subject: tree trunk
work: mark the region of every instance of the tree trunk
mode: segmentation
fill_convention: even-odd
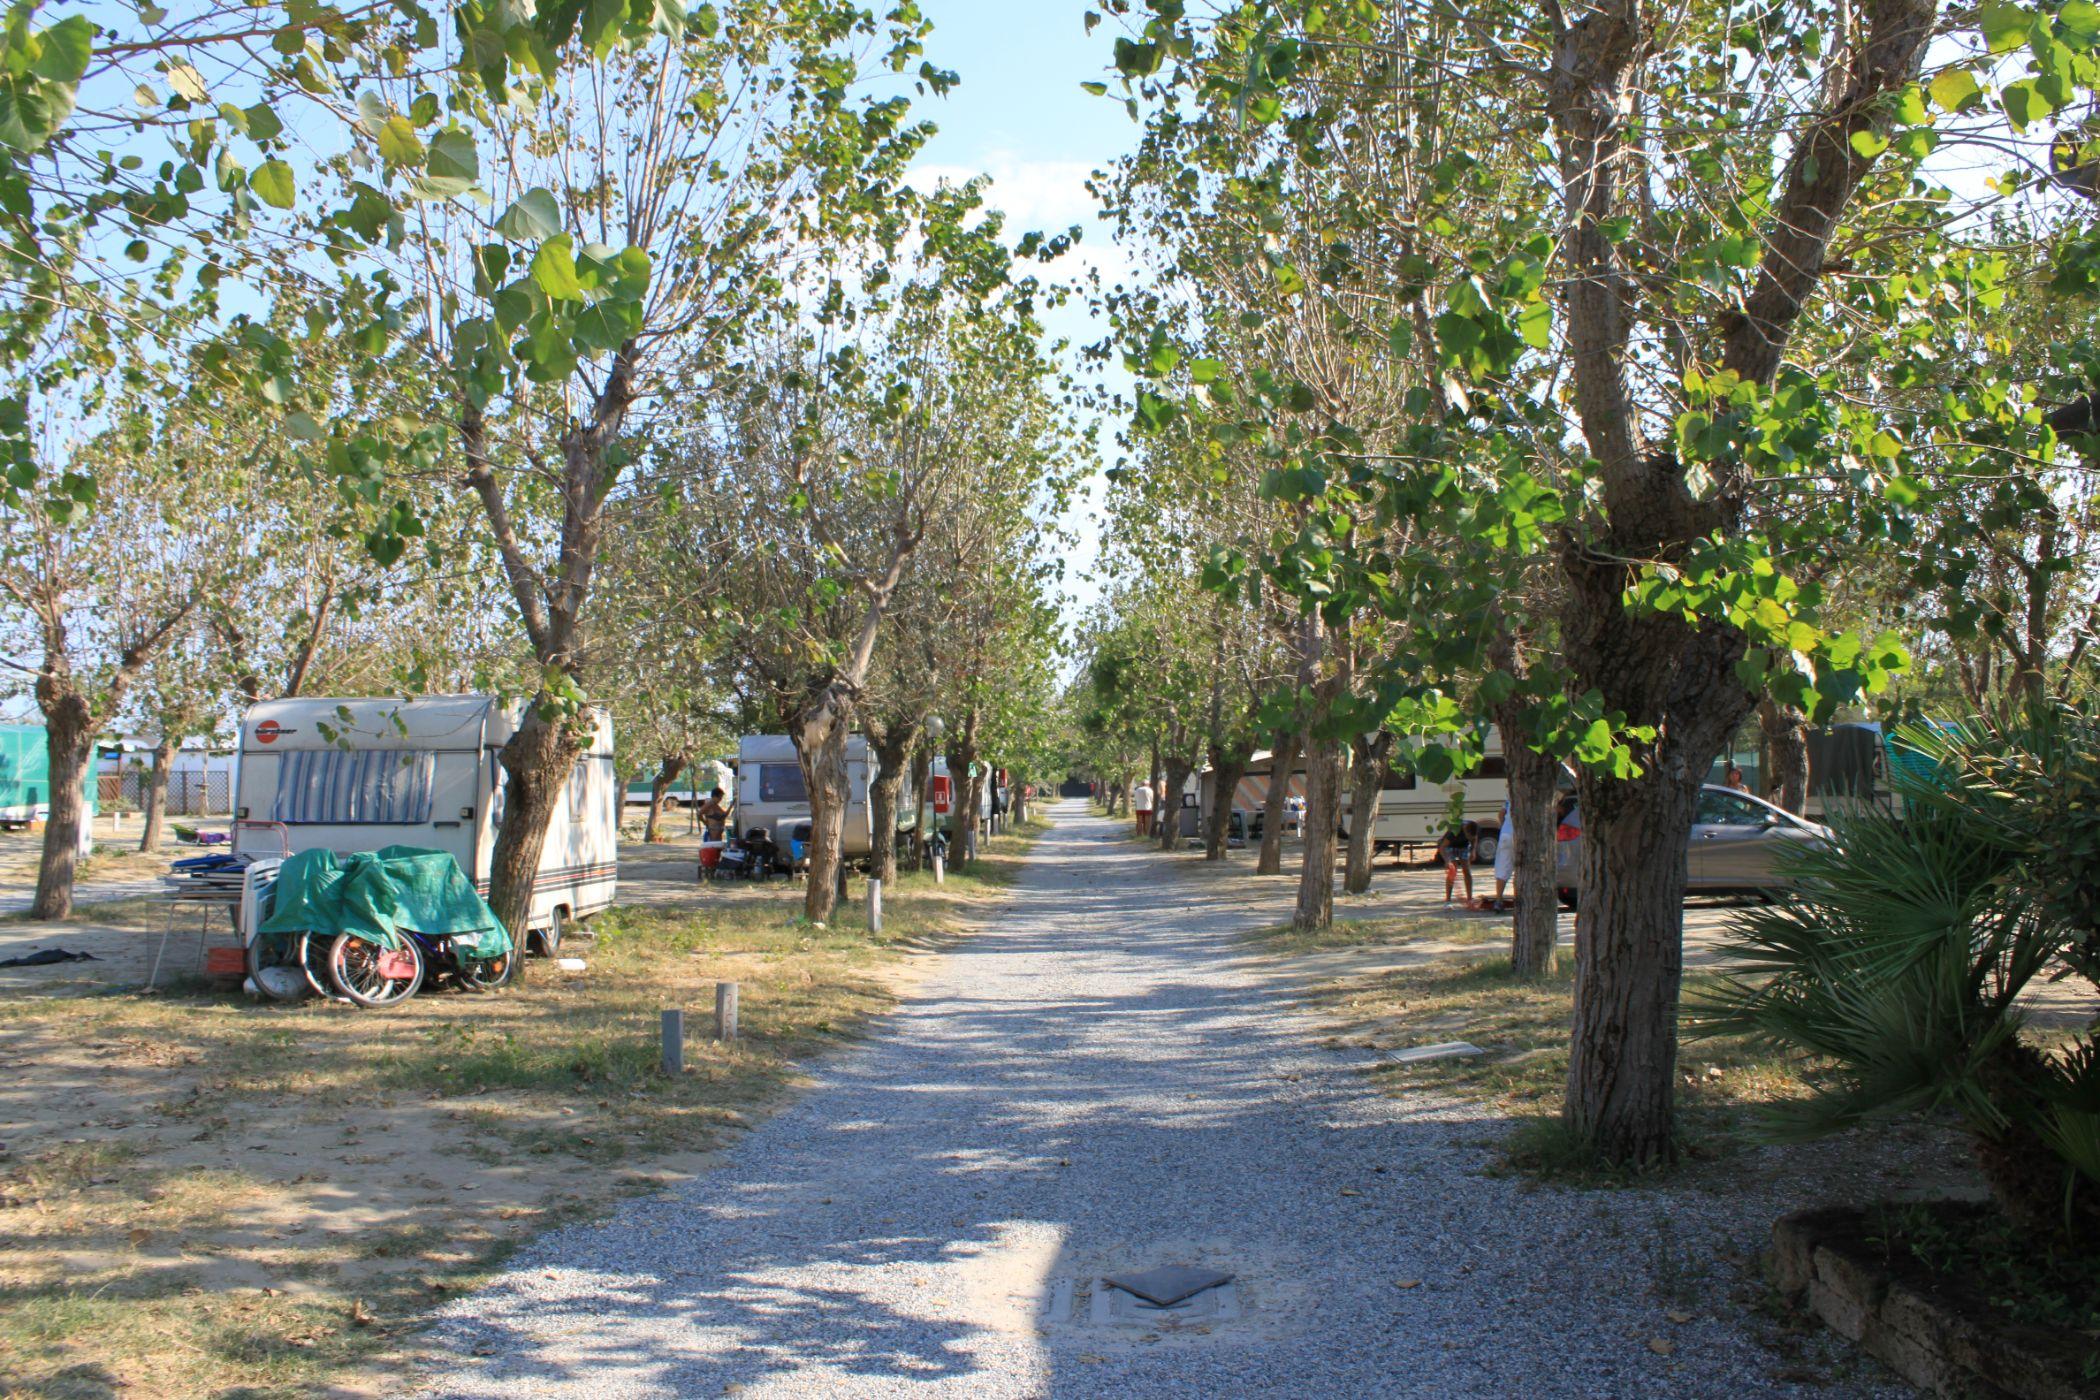
[[[1170,754],[1164,758],[1164,787],[1155,798],[1155,821],[1160,824],[1156,835],[1159,849],[1166,852],[1176,849],[1182,838],[1180,832],[1183,793],[1194,766],[1193,760]]]
[[[1638,779],[1612,779],[1583,772],[1578,785],[1583,821],[1572,1049],[1564,1117],[1571,1134],[1606,1161],[1636,1166],[1669,1161],[1674,1151],[1674,1095],[1678,1006],[1682,969],[1682,905],[1687,875],[1687,850],[1702,769],[1690,774],[1682,767],[1672,776],[1653,769]]]
[[[850,799],[845,749],[853,710],[850,696],[837,682],[826,686],[803,708],[795,724],[793,736],[802,768],[811,814],[811,837],[805,886],[805,917],[813,924],[828,924],[835,910],[843,867],[843,841],[846,812]]]
[[[1331,927],[1333,915],[1333,870],[1335,859],[1338,799],[1341,780],[1339,744],[1333,739],[1317,738],[1307,745],[1308,788],[1303,823],[1304,852],[1293,925],[1298,931],[1318,931]]]
[[[929,747],[924,744],[915,744],[911,761],[912,784],[915,806],[912,834],[912,852],[914,869],[922,865],[927,830],[929,797],[928,792],[932,755]]]
[[[1557,849],[1554,817],[1559,763],[1549,755],[1533,749],[1523,710],[1509,705],[1498,720],[1507,771],[1511,808],[1511,864],[1515,909],[1511,956],[1512,974],[1521,979],[1540,979],[1552,975],[1556,963],[1559,919],[1556,873]]]
[[[86,698],[70,686],[50,687],[55,693],[46,701],[48,677],[40,677],[36,688],[46,727],[49,776],[48,815],[39,863],[36,892],[29,916],[37,920],[61,920],[70,917],[84,809],[83,790],[93,755],[94,720]]]
[[[145,799],[144,822],[138,850],[148,853],[157,853],[160,849],[164,833],[171,762],[175,751],[175,743],[164,733],[154,748]]]
[[[548,721],[540,717],[537,703],[527,703],[520,725],[498,754],[506,777],[502,817],[491,857],[489,905],[522,950],[528,933],[534,892],[550,824],[559,796],[582,750],[574,729],[563,719]]]
[[[883,881],[886,887],[894,888],[897,865],[896,837],[899,795],[906,775],[908,758],[918,737],[918,722],[907,719],[870,732],[870,751],[877,768],[870,787],[871,850],[868,875]]]
[[[1220,861],[1226,858],[1232,818],[1237,792],[1249,760],[1249,751],[1244,748],[1229,748],[1213,745],[1209,751],[1213,783],[1212,801],[1206,833],[1206,861]]]
[[[1351,743],[1352,765],[1350,774],[1351,820],[1345,863],[1344,888],[1350,894],[1361,894],[1371,885],[1378,803],[1387,770],[1391,739],[1389,735],[1381,734],[1375,737],[1358,735]]]
[[[651,797],[644,836],[645,843],[656,843],[660,838],[660,817],[666,793],[687,764],[682,756],[668,755],[660,761],[659,769],[651,783]]]
[[[1274,875],[1281,873],[1281,847],[1286,802],[1289,796],[1290,779],[1302,747],[1302,735],[1295,731],[1276,733],[1272,744],[1270,781],[1264,799],[1262,840],[1255,873],[1262,875]]]
[[[1798,709],[1767,698],[1758,704],[1759,721],[1770,768],[1759,777],[1766,796],[1797,816],[1806,810],[1808,776],[1807,717]]]
[[[981,718],[978,708],[973,705],[965,713],[964,721],[955,734],[948,751],[949,772],[954,808],[948,864],[952,870],[961,868],[975,852],[975,835],[981,786],[970,777],[977,761],[977,739]]]

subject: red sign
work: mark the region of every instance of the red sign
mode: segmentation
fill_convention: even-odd
[[[275,741],[282,731],[277,721],[266,719],[256,726],[255,737],[261,744],[269,744]]]
[[[951,779],[946,775],[932,775],[931,795],[935,812],[941,815],[949,814],[952,804],[952,788]]]

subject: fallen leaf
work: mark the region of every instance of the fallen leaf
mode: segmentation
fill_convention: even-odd
[[[376,1316],[369,1311],[362,1299],[357,1299],[353,1301],[349,1316],[349,1320],[353,1326],[362,1327],[370,1326],[377,1321]]]
[[[1676,1324],[1684,1324],[1692,1321],[1692,1314],[1682,1311],[1671,1311],[1667,1315],[1669,1321]]]
[[[1407,1279],[1395,1280],[1394,1286],[1401,1289],[1412,1289],[1421,1285],[1421,1279]]]
[[[1105,1361],[1105,1357],[1097,1354],[1082,1354],[1078,1359],[1085,1364],[1100,1364]]]
[[[152,1239],[152,1232],[146,1228],[134,1227],[128,1232],[131,1244],[135,1247],[143,1247]]]
[[[1671,1356],[1675,1350],[1675,1344],[1666,1338],[1654,1337],[1647,1342],[1648,1349],[1660,1356]]]
[[[1352,1197],[1362,1195],[1361,1191],[1355,1188],[1341,1188],[1339,1195]]]

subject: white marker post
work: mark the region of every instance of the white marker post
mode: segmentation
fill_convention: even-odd
[[[867,920],[869,931],[875,934],[880,934],[882,927],[882,880],[872,876],[867,880]]]
[[[734,982],[718,982],[716,988],[716,1039],[732,1041],[738,1038],[738,984]]]

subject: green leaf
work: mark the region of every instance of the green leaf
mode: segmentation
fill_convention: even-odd
[[[2026,79],[2005,86],[2001,91],[2001,102],[2008,117],[2016,128],[2023,130],[2036,121],[2046,117],[2054,110],[2054,105],[2041,95],[2034,80]]]
[[[1930,117],[1922,90],[1915,84],[1907,84],[1898,96],[1895,111],[1897,123],[1906,126],[1915,126],[1928,122]]]
[[[1934,77],[1929,89],[1933,102],[1943,110],[1951,113],[1963,110],[1980,98],[1980,88],[1973,74],[1968,69],[1950,69]]]
[[[1552,321],[1551,305],[1544,301],[1536,301],[1526,305],[1518,314],[1516,321],[1519,332],[1526,343],[1536,349],[1547,349],[1551,344]]]
[[[582,301],[584,292],[573,258],[572,242],[566,233],[545,240],[531,262],[531,274],[535,283],[551,300]]]
[[[282,133],[282,123],[272,108],[264,104],[259,103],[244,109],[247,125],[247,135],[258,142],[273,139]]]
[[[470,184],[479,176],[478,154],[472,136],[464,130],[449,128],[434,134],[429,143],[426,172],[432,179],[449,180],[462,180]]]
[[[273,159],[265,162],[250,175],[249,186],[265,203],[280,209],[290,209],[296,201],[295,177],[290,165],[280,160]]]
[[[498,218],[496,230],[506,238],[520,242],[536,242],[552,237],[561,230],[561,212],[554,195],[546,189],[534,188],[519,198]]]
[[[1980,7],[1978,16],[1981,30],[1991,53],[2003,53],[2017,47],[2025,41],[2033,17],[2024,7],[1991,0]]]
[[[65,84],[76,84],[85,74],[93,49],[94,26],[85,16],[74,15],[37,33],[40,51],[31,69],[36,76],[50,82]]]
[[[426,158],[426,152],[422,142],[411,122],[398,113],[389,117],[380,125],[377,135],[378,148],[381,156],[389,165],[411,167],[420,166]]]
[[[2088,0],[2068,0],[2058,13],[2059,32],[2065,40],[2079,47],[2091,47],[2100,35],[2100,7]]]
[[[1866,159],[1874,159],[1889,147],[1889,138],[1870,129],[1861,129],[1852,133],[1849,143],[1856,154]]]
[[[1389,330],[1388,337],[1389,348],[1396,358],[1405,358],[1409,353],[1413,344],[1414,331],[1410,317],[1404,315],[1395,318]]]

